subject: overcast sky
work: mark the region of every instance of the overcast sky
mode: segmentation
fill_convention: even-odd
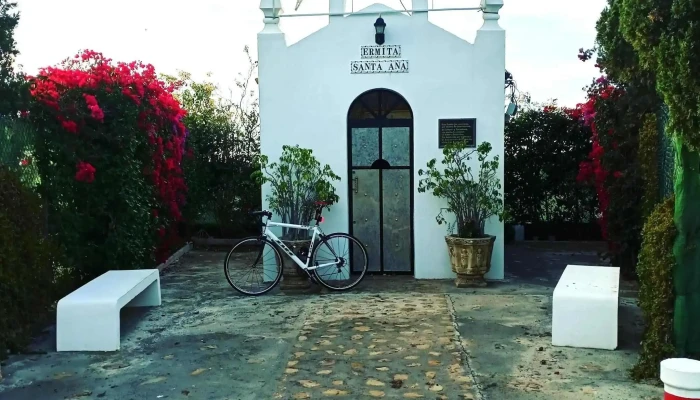
[[[18,0],[21,18],[16,37],[21,55],[18,60],[26,72],[33,73],[40,67],[53,65],[83,49],[99,50],[112,59],[122,61],[141,60],[154,65],[158,72],[173,74],[179,69],[191,72],[196,78],[212,71],[214,80],[224,89],[233,88],[236,75],[248,67],[243,51],[245,45],[250,46],[253,57],[257,57],[256,34],[264,27],[258,0]],[[507,31],[507,69],[513,73],[520,90],[531,93],[535,102],[558,98],[559,104],[572,106],[583,100],[583,88],[598,74],[592,63],[582,63],[577,58],[578,48],[592,46],[595,35],[595,23],[607,0],[504,0],[500,23]],[[481,15],[472,11],[432,12],[429,17],[432,22],[464,39],[472,41],[481,22]],[[281,26],[291,44],[326,25],[328,17],[283,18]],[[431,8],[478,7],[479,0],[431,0]],[[394,8],[401,8],[401,0],[347,0],[348,8],[361,9],[373,3],[382,3]],[[327,12],[328,0],[305,0],[297,13]],[[281,0],[286,13],[294,13],[295,0]],[[410,10],[412,0],[403,0],[403,4]]]

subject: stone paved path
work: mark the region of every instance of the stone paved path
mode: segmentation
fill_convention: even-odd
[[[419,297],[403,294],[375,295],[363,294],[346,294],[327,296],[307,303],[306,319],[287,362],[286,370],[275,397],[279,399],[305,399],[343,397],[355,399],[372,398],[411,399],[478,399],[469,368],[462,363],[462,357],[445,296],[424,294]]]
[[[634,365],[644,325],[641,313],[633,299],[620,300],[620,349],[612,351],[551,347],[551,296],[553,284],[505,282],[477,290],[456,289],[452,281],[415,280],[406,276],[369,276],[352,292],[328,295],[290,296],[275,291],[262,297],[240,296],[225,281],[221,267],[225,253],[193,252],[188,254],[182,262],[161,278],[163,306],[152,308],[125,308],[121,314],[121,351],[108,353],[56,352],[54,327],[48,327],[28,354],[14,356],[2,362],[3,380],[0,384],[0,400],[72,400],[99,399],[110,400],[183,399],[192,400],[348,399],[431,399],[519,400],[565,400],[592,399],[617,400],[649,400],[663,398],[663,388],[629,381],[628,370]],[[535,265],[546,262],[534,252],[510,261],[514,272],[519,262]],[[556,266],[591,262],[579,257],[556,255]],[[460,351],[469,350],[469,369],[461,363]],[[460,336],[455,333],[451,321],[456,321]]]

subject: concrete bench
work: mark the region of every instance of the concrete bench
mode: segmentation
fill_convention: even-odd
[[[59,301],[57,307],[57,351],[115,351],[120,349],[120,309],[125,306],[137,307],[161,305],[159,270],[155,269],[146,270],[115,270],[107,272],[74,291]]]
[[[572,265],[568,265],[560,279],[553,293],[552,342],[553,346],[559,346],[613,350],[617,348],[618,342],[618,317],[620,272],[618,267],[607,267]]]

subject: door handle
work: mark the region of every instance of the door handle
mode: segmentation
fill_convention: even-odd
[[[352,179],[353,183],[352,185],[352,189],[356,194],[359,193],[359,177],[356,177]]]

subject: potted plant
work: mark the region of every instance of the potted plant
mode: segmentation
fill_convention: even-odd
[[[259,170],[253,173],[253,177],[260,184],[269,183],[270,191],[266,198],[270,209],[283,223],[307,225],[312,221],[316,207],[316,201],[324,201],[327,209],[339,200],[332,182],[341,179],[331,169],[329,165],[321,166],[320,162],[315,158],[311,150],[294,146],[284,145],[282,154],[278,162],[269,163],[268,157],[263,155],[258,158]],[[281,285],[281,290],[308,288],[310,285],[307,274],[302,270],[284,253],[286,267],[283,271],[283,281]],[[281,241],[297,254],[303,257],[307,256],[311,238],[309,231],[287,228],[282,228]]]
[[[449,234],[445,238],[449,252],[452,270],[458,275],[455,282],[457,287],[486,286],[484,275],[490,270],[493,247],[496,237],[484,233],[485,224],[488,219],[496,215],[502,221],[504,216],[504,204],[500,181],[497,176],[499,161],[498,154],[490,160],[486,159],[493,147],[487,142],[483,142],[475,149],[468,149],[465,141],[446,146],[443,150],[442,169],[437,168],[436,158],[427,162],[427,170],[418,170],[420,178],[418,192],[428,192],[447,201],[447,208],[442,208],[436,219],[439,224],[447,224]],[[479,168],[477,176],[472,173],[472,159],[476,156]],[[454,215],[454,222],[448,222],[443,215],[444,210]]]

